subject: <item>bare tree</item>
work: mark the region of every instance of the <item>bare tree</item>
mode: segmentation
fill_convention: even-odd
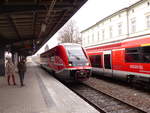
[[[48,51],[49,50],[49,46],[47,44],[45,47],[45,51]]]
[[[79,31],[76,25],[76,22],[74,20],[70,20],[62,29],[59,33],[59,37],[58,40],[62,43],[77,43],[81,44],[81,36]]]

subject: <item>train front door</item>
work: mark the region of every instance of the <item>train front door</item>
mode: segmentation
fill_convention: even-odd
[[[104,51],[103,53],[104,57],[103,55],[104,69],[104,75],[108,77],[112,77],[113,73],[112,72],[112,54],[111,56],[112,52],[113,51]]]

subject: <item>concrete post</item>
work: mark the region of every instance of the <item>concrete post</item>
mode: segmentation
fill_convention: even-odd
[[[0,47],[0,76],[4,76],[5,74],[5,49],[2,47]]]

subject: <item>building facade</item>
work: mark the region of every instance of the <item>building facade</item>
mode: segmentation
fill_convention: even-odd
[[[81,32],[82,36],[82,45],[85,47],[92,47],[104,44],[115,42],[129,38],[132,38],[141,36],[150,35],[150,0],[140,0],[140,1],[126,8],[122,9],[103,19],[98,22],[92,26],[86,29]]]

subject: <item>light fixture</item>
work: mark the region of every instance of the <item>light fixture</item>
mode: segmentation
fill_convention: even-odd
[[[46,28],[46,24],[44,23],[42,23],[41,32],[45,32]]]

